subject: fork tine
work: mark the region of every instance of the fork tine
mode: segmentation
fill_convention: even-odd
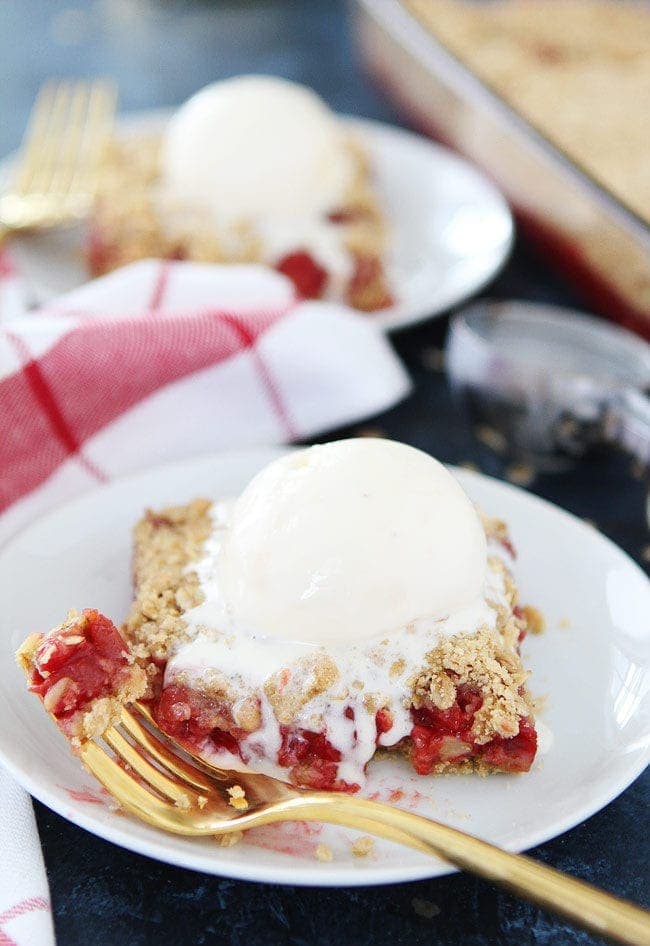
[[[192,801],[196,802],[196,798],[187,785],[182,787],[177,783],[151,764],[119,731],[112,727],[103,734],[102,738],[121,760],[129,765],[135,773],[159,793],[182,808],[187,808]]]
[[[60,195],[68,193],[75,179],[75,175],[80,167],[81,149],[86,126],[86,116],[90,93],[87,84],[83,82],[72,84],[70,90],[68,107],[60,133],[59,147],[54,154],[54,161],[49,189]]]
[[[19,165],[16,172],[15,185],[17,191],[24,192],[27,188],[36,167],[41,148],[41,144],[51,117],[52,107],[57,92],[57,83],[53,81],[47,83],[41,88],[31,112],[21,147],[21,156]]]
[[[90,194],[94,193],[100,169],[100,160],[113,126],[117,97],[117,91],[114,83],[106,80],[97,80],[91,87],[89,92],[84,131],[81,147],[82,161],[80,165],[77,184]]]
[[[108,80],[98,80],[91,89],[89,100],[87,129],[90,144],[95,146],[95,150],[99,152],[110,132],[113,123],[117,101],[117,90],[115,84]]]
[[[212,791],[215,786],[194,766],[175,755],[164,743],[142,726],[134,716],[123,707],[121,718],[121,724],[128,734],[162,766],[168,771],[175,775],[188,785],[200,792]]]
[[[123,769],[103,750],[95,742],[89,741],[82,746],[81,753],[82,759],[87,768],[119,803],[145,821],[165,830],[174,830],[169,823],[173,808],[170,803],[161,799],[135,780],[130,774]]]
[[[71,99],[71,87],[69,82],[61,82],[56,86],[53,96],[50,114],[40,141],[35,140],[34,145],[32,176],[27,185],[31,191],[44,192],[50,184],[54,172],[65,130]]]
[[[113,126],[116,103],[116,87],[106,79],[91,82],[51,82],[43,87],[37,98],[23,140],[23,152],[17,163],[12,186],[0,200],[3,224],[11,230],[46,227],[78,220],[87,213],[97,188],[101,167],[100,159]]]

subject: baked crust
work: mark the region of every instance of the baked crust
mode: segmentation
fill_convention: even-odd
[[[650,13],[646,4],[619,0],[502,0],[485,4],[475,0],[402,0],[428,30],[519,113],[641,217],[650,222],[650,178],[647,172],[647,143],[650,138]]]
[[[185,637],[186,623],[181,615],[204,601],[197,574],[187,568],[201,558],[203,545],[210,533],[212,525],[209,513],[211,502],[206,499],[197,499],[187,505],[168,507],[159,512],[147,511],[134,530],[133,576],[135,597],[130,613],[123,630],[135,656],[141,661],[163,661],[168,658],[171,647]]]

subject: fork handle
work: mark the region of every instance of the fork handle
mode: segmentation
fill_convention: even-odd
[[[353,796],[338,796],[333,800],[331,793],[310,793],[285,802],[291,819],[324,821],[362,830],[440,857],[460,868],[503,886],[534,903],[564,916],[597,935],[632,946],[650,946],[650,912],[643,909],[525,856],[507,852],[473,836],[408,811]]]

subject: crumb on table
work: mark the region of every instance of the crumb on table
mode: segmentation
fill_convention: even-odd
[[[426,919],[431,919],[440,914],[441,910],[436,904],[429,900],[417,897],[414,897],[411,902],[414,912],[419,916]]]
[[[445,354],[443,350],[434,346],[428,346],[423,349],[420,354],[421,363],[426,370],[439,373],[445,371]]]
[[[536,471],[534,467],[527,463],[515,463],[508,466],[506,470],[506,476],[507,480],[515,485],[523,487],[529,486],[534,480],[536,476]]]
[[[485,446],[497,454],[502,454],[506,453],[508,446],[506,438],[501,432],[487,424],[477,425],[474,431],[476,438]]]

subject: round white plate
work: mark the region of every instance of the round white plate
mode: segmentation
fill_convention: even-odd
[[[485,510],[508,520],[519,552],[515,570],[524,599],[542,608],[549,624],[545,634],[526,641],[522,658],[532,669],[531,691],[547,700],[541,718],[556,736],[550,751],[524,776],[426,778],[415,775],[402,760],[371,763],[365,794],[388,800],[403,792],[399,803],[514,850],[529,848],[576,825],[615,797],[641,772],[648,759],[648,729],[640,701],[648,685],[648,620],[650,616],[650,583],[634,563],[592,527],[521,490],[474,473],[455,471],[467,491]],[[333,827],[286,825],[255,830],[239,845],[226,850],[210,839],[196,840],[167,835],[129,817],[112,812],[96,783],[80,766],[16,668],[12,654],[27,633],[57,624],[69,608],[96,607],[121,622],[130,604],[130,531],[146,506],[182,502],[200,494],[215,497],[235,494],[278,450],[262,449],[197,459],[155,469],[102,487],[50,513],[11,541],[0,555],[0,759],[35,797],[71,821],[111,841],[154,858],[206,872],[252,880],[312,885],[366,885],[430,877],[450,872],[446,864],[381,841],[368,858],[353,857],[350,844],[354,833]],[[331,863],[319,863],[313,855],[317,843],[329,843],[335,855]]]
[[[380,199],[392,230],[388,271],[398,304],[371,316],[389,332],[440,314],[469,297],[490,281],[508,257],[513,241],[513,221],[506,202],[492,184],[462,159],[424,138],[398,128],[371,121],[346,119],[368,150]],[[15,238],[11,246],[36,301],[45,301],[88,280],[83,260],[83,230],[79,229]],[[168,112],[135,113],[120,120],[120,130],[123,135],[162,129]],[[0,165],[0,189],[10,166],[9,158]]]

